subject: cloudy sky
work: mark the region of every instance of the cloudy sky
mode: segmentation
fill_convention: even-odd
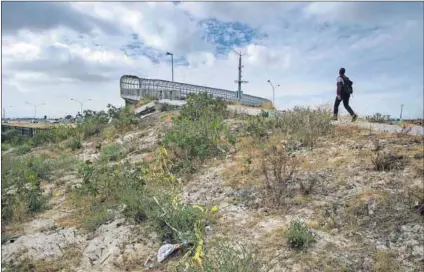
[[[423,3],[381,2],[331,2],[300,3],[256,2],[141,3],[27,2],[2,2],[2,101],[8,116],[33,116],[33,108],[24,102],[46,105],[37,107],[37,115],[60,116],[77,113],[79,105],[70,98],[81,100],[93,99],[83,105],[96,110],[103,109],[109,103],[119,106],[124,104],[119,95],[119,79],[122,74],[131,74],[149,78],[171,80],[170,57],[165,55],[167,51],[174,52],[175,81],[227,89],[236,90],[238,59],[231,49],[240,50],[245,53],[243,79],[250,82],[242,86],[244,93],[271,98],[272,92],[267,80],[280,85],[276,92],[277,108],[284,109],[299,105],[312,106],[334,102],[337,74],[340,67],[345,67],[354,84],[354,94],[351,105],[361,116],[378,112],[398,116],[401,104],[405,104],[404,117],[419,117],[423,115]]]

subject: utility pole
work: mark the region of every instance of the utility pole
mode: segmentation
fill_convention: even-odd
[[[402,117],[403,109],[404,104],[401,104],[401,108],[400,117],[400,121],[402,121]]]
[[[238,80],[235,80],[235,83],[238,83],[238,88],[237,95],[236,95],[239,100],[242,98],[242,94],[241,85],[243,83],[248,83],[248,81],[242,81],[242,69],[244,66],[242,64],[242,56],[246,55],[245,54],[241,54],[241,52],[237,52],[234,50],[233,50],[239,57],[239,64],[238,69],[239,71],[238,76]]]
[[[171,57],[171,62],[172,76],[172,82],[174,82],[174,74],[173,59],[173,54],[169,52],[167,52],[166,55],[170,55]]]

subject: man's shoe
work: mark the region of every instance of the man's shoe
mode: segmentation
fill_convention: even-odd
[[[333,116],[332,120],[337,121],[338,119],[337,115],[336,114],[334,115]]]
[[[355,113],[352,117],[352,122],[355,122],[357,119],[358,117]]]

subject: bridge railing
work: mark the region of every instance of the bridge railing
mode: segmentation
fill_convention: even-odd
[[[30,127],[23,126],[19,126],[3,125],[2,123],[1,127],[1,131],[4,132],[11,130],[16,130],[18,133],[19,134],[23,136],[32,137],[41,131],[51,130],[51,128]]]
[[[158,99],[170,99],[174,100],[185,99],[191,94],[196,93],[201,93],[205,92],[214,96],[230,102],[235,102],[246,105],[253,106],[260,106],[271,102],[270,100],[250,95],[243,94],[240,100],[237,96],[237,92],[221,89],[183,83],[156,79],[146,79],[131,75],[123,75],[120,80],[120,90],[122,98],[131,100],[138,101],[144,97],[152,97]]]

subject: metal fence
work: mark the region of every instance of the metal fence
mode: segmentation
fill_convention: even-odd
[[[32,137],[41,131],[49,130],[52,128],[39,128],[20,126],[2,125],[1,127],[1,131],[4,132],[12,130],[16,130],[19,134],[23,136]]]
[[[191,94],[196,93],[201,93],[205,92],[215,97],[231,102],[236,102],[244,105],[253,106],[261,106],[272,102],[270,100],[254,96],[243,94],[241,98],[236,97],[238,92],[202,86],[169,81],[156,79],[146,79],[131,75],[123,75],[120,80],[120,87],[121,97],[126,100],[138,101],[144,97],[151,97],[157,99],[184,100]]]

